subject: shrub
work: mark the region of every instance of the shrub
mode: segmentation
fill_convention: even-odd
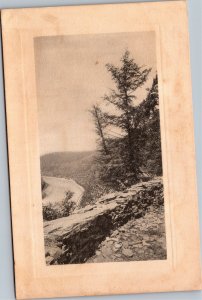
[[[66,193],[66,196],[64,200],[57,204],[48,203],[46,206],[43,206],[43,219],[47,221],[69,216],[73,211],[75,208],[75,203],[71,201],[71,199],[73,195],[73,193],[69,191],[69,192]]]
[[[43,219],[47,221],[53,220],[58,218],[58,214],[56,209],[54,208],[52,203],[47,204],[49,205],[43,206]]]

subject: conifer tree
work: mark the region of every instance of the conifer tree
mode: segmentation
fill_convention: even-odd
[[[147,79],[151,69],[139,66],[135,63],[134,59],[130,57],[130,53],[127,49],[121,59],[121,66],[119,67],[109,64],[106,65],[107,70],[111,75],[112,79],[115,84],[115,89],[111,90],[110,94],[104,96],[104,101],[110,103],[119,111],[119,115],[115,114],[105,113],[105,118],[109,124],[113,125],[121,129],[126,134],[127,138],[127,159],[134,176],[136,180],[139,172],[138,167],[134,141],[132,135],[132,131],[134,127],[134,103],[136,99],[135,93],[137,89],[143,86]]]

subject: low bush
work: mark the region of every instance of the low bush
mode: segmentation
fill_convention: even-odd
[[[71,199],[73,195],[73,193],[69,191],[69,192],[66,193],[66,196],[64,200],[59,203],[55,204],[49,203],[48,204],[43,206],[43,219],[46,221],[48,221],[60,218],[69,216],[72,213],[76,206],[74,202],[71,201]]]
[[[49,205],[43,206],[43,219],[47,221],[53,220],[58,218],[58,213],[56,209],[54,207],[52,203],[47,204]]]

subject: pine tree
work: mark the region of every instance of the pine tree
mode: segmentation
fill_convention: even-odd
[[[151,70],[151,68],[139,67],[131,57],[130,59],[130,54],[127,50],[121,58],[121,66],[117,67],[111,64],[106,65],[108,72],[110,73],[115,84],[115,88],[111,90],[109,94],[103,97],[104,103],[111,103],[111,109],[103,111],[100,107],[96,106],[92,107],[91,111],[94,121],[97,134],[99,138],[99,146],[96,159],[98,173],[99,183],[107,188],[117,190],[131,185],[140,180],[150,177],[162,174],[161,150],[160,129],[159,109],[158,80],[157,75],[153,80],[152,86],[148,90],[147,98],[140,103],[136,105],[136,90],[142,87],[146,81]],[[117,127],[119,133],[113,132],[112,126]]]
[[[138,150],[139,164],[149,173],[155,175],[162,175],[162,169],[161,146],[160,124],[159,107],[158,80],[157,74],[154,79],[151,87],[145,100],[141,102],[141,104],[137,106],[135,111],[134,116],[135,127],[133,131],[133,136],[136,136],[136,140],[138,145]]]
[[[110,94],[104,96],[104,101],[112,104],[118,110],[120,114],[118,115],[109,114],[105,113],[105,118],[109,124],[113,125],[119,128],[126,133],[127,141],[127,160],[134,177],[136,180],[139,172],[137,161],[137,157],[133,138],[132,133],[134,126],[134,101],[136,97],[135,93],[137,89],[143,86],[147,79],[151,69],[139,66],[135,63],[134,59],[130,57],[130,53],[127,49],[121,59],[121,67],[117,67],[111,64],[107,64],[106,67],[108,71],[111,75],[112,79],[115,83],[116,89],[112,89]]]

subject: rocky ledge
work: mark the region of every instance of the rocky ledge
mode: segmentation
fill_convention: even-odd
[[[87,263],[110,262],[133,261],[159,260],[163,260],[167,258],[166,246],[165,223],[164,214],[164,210],[163,206],[154,209],[152,205],[143,217],[136,219],[133,218],[125,224],[117,229],[101,243],[96,251],[94,256],[87,260]]]
[[[132,186],[124,192],[118,192],[106,195],[102,197],[93,205],[89,205],[81,209],[75,210],[73,214],[67,217],[45,222],[44,228],[46,259],[46,264],[66,264],[90,262],[90,258],[94,257],[102,242],[130,220],[136,220],[145,216],[145,215],[151,207],[156,208],[162,207],[164,203],[163,192],[163,187],[161,178],[156,178],[147,182],[142,182]]]

